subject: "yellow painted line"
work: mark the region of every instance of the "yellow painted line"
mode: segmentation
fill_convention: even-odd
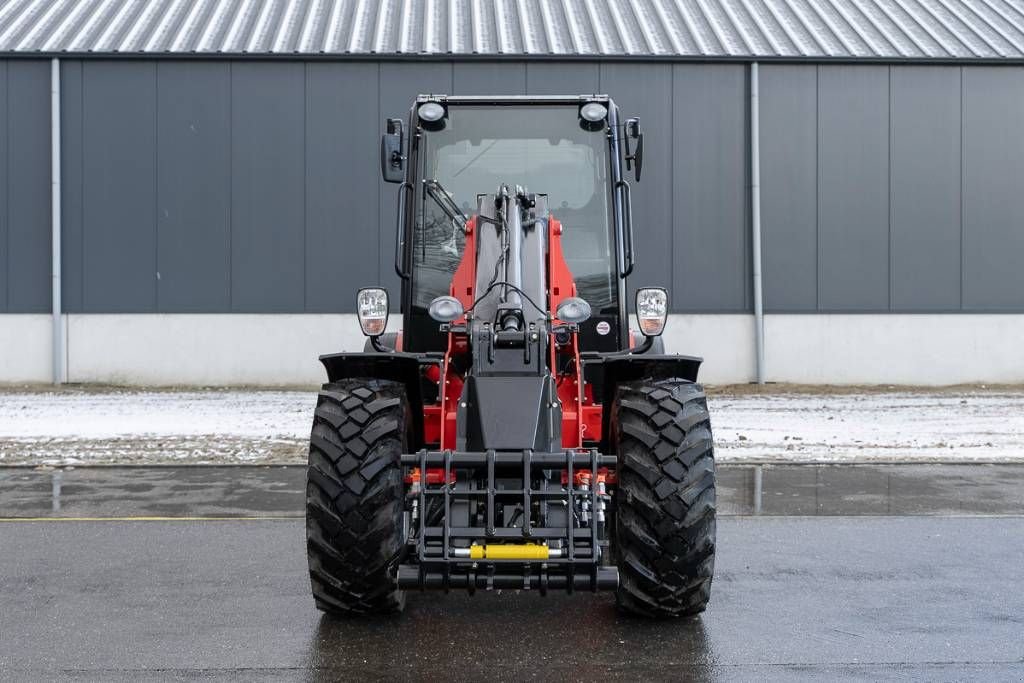
[[[208,521],[254,521],[277,520],[292,520],[303,519],[303,516],[256,516],[234,517],[196,516],[173,517],[163,516],[123,516],[119,517],[18,517],[0,518],[0,523],[9,522],[153,522],[185,522]]]

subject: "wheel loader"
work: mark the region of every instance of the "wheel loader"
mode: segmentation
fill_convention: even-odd
[[[629,173],[640,181],[644,144],[638,118],[623,119],[608,96],[496,97],[420,95],[404,119],[388,119],[380,147],[383,180],[398,184],[395,268],[401,282],[401,323],[388,330],[391,294],[380,286],[360,289],[356,297],[357,320],[367,338],[365,350],[321,356],[328,378],[318,396],[310,441],[306,513],[308,564],[316,607],[337,615],[399,612],[413,591],[613,592],[621,609],[649,617],[675,617],[701,613],[709,600],[715,553],[715,480],[711,429],[704,391],[696,381],[701,358],[664,353],[661,336],[669,308],[666,289],[642,286],[635,291],[636,330],[630,328],[626,284],[635,259]]]

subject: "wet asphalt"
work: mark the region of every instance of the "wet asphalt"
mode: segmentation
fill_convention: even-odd
[[[301,468],[94,468],[48,471],[0,469],[0,610],[0,680],[156,680],[209,677],[237,680],[522,679],[791,680],[1024,680],[1024,466],[916,466],[721,468],[717,567],[710,608],[701,618],[652,622],[620,615],[610,594],[548,595],[511,592],[479,594],[414,593],[404,616],[382,619],[330,619],[313,608],[305,567]]]

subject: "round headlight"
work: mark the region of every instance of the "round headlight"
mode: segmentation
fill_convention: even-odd
[[[596,123],[605,119],[608,113],[607,107],[601,103],[595,102],[589,102],[581,107],[580,112],[580,116],[587,121],[592,123]]]
[[[462,304],[458,299],[452,296],[445,295],[435,298],[430,304],[428,310],[429,316],[436,321],[443,323],[451,322],[462,316],[464,312]]]
[[[436,102],[427,102],[418,107],[417,114],[421,120],[430,123],[434,123],[442,119],[445,114],[445,110],[443,106]]]
[[[556,318],[566,323],[577,324],[583,322],[591,317],[591,306],[584,300],[577,297],[569,297],[562,300],[557,307],[556,312]]]

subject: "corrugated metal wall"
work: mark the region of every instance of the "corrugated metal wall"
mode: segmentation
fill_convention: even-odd
[[[49,115],[50,105],[49,63],[36,61],[0,61],[0,313],[27,313],[50,310],[50,138]]]
[[[768,66],[761,67],[762,181],[766,310],[777,312],[845,312],[1024,311],[1024,271],[1018,261],[1024,250],[1024,153],[1024,68],[990,66]]]
[[[378,137],[384,117],[403,114],[416,92],[535,94],[608,91],[630,115],[640,116],[648,136],[644,180],[634,191],[639,263],[633,284],[668,284],[677,312],[751,311],[748,168],[748,71],[741,64],[336,62],[86,60],[63,63],[65,305],[67,312],[346,312],[358,286],[380,282],[398,291],[393,269],[395,187],[379,182]],[[761,66],[762,184],[766,310],[770,312],[861,311],[1024,311],[1024,191],[1024,68],[991,66],[768,65]],[[49,300],[48,68],[46,62],[11,60],[0,64],[0,249],[0,312],[46,311]]]

